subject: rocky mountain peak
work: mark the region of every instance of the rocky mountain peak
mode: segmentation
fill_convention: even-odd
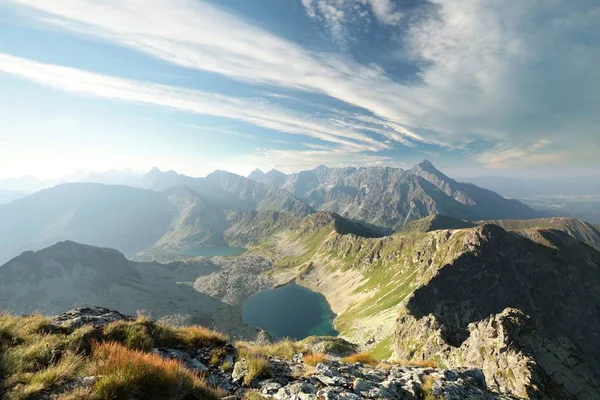
[[[257,168],[258,169],[254,169],[248,176],[248,179],[250,179],[261,182],[265,177],[266,174],[261,170]]]
[[[454,182],[455,181],[444,174],[439,170],[428,160],[424,160],[418,164],[409,171],[417,174],[423,176],[423,173],[429,174],[436,177],[438,179],[445,181],[450,181]]]

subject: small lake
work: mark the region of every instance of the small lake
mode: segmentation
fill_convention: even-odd
[[[181,250],[176,253],[180,255],[191,256],[195,257],[200,256],[208,258],[218,256],[229,256],[238,255],[244,253],[247,249],[239,247],[217,246],[213,247],[202,247],[186,249]]]
[[[337,336],[338,334],[333,325],[334,314],[324,296],[296,284],[291,284],[274,289],[264,290],[248,298],[242,306],[243,323],[260,328],[277,338],[287,337],[299,340],[312,335],[329,336]]]

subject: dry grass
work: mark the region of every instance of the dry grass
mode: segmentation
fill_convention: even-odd
[[[300,343],[289,339],[285,339],[274,343],[264,345],[251,342],[246,342],[242,341],[235,343],[241,357],[247,357],[257,355],[280,358],[289,360],[293,359],[293,356],[299,353],[305,352],[305,347]]]
[[[81,387],[77,388],[71,392],[64,393],[58,396],[57,400],[97,400],[98,398],[93,392],[91,387]]]
[[[368,365],[375,366],[380,362],[374,358],[371,354],[367,353],[357,353],[352,355],[351,355],[342,359],[343,362],[348,363],[359,363]]]
[[[93,373],[102,376],[95,386],[94,391],[98,399],[103,400],[126,398],[141,398],[150,400],[159,399],[198,399],[215,400],[219,399],[218,394],[206,386],[199,378],[177,361],[173,360],[166,360],[157,355],[131,350],[117,343],[105,343],[94,346],[93,358],[95,362]]]
[[[421,391],[421,399],[424,400],[436,400],[437,398],[438,397],[433,394],[433,386],[436,380],[433,376],[426,376],[423,380],[423,381],[420,387]]]
[[[193,326],[177,328],[173,328],[154,323],[144,317],[139,317],[136,321],[131,322],[123,321],[116,321],[106,326],[102,336],[103,340],[119,342],[128,348],[134,350],[149,351],[154,347],[185,348],[183,349],[213,346],[221,346],[227,343],[227,336],[204,327],[198,326]]]
[[[44,393],[49,393],[81,376],[100,374],[104,376],[92,387],[72,388],[61,394],[53,393],[54,398],[61,400],[97,400],[123,398],[161,399],[168,398],[187,400],[198,399],[219,399],[218,393],[206,387],[200,378],[177,362],[164,360],[158,356],[146,353],[153,347],[171,347],[183,349],[214,346],[213,358],[217,364],[224,356],[224,349],[219,349],[228,341],[226,336],[202,327],[192,327],[172,328],[152,322],[141,314],[135,321],[119,321],[100,327],[85,326],[74,330],[52,327],[49,319],[38,314],[20,317],[0,313],[0,391],[7,400],[20,400],[38,398]],[[253,368],[258,371],[263,368],[257,363]]]
[[[308,365],[314,366],[320,363],[325,363],[329,361],[329,359],[326,354],[320,353],[316,353],[314,354],[310,354],[303,357],[303,362]]]
[[[179,340],[179,345],[188,348],[195,348],[215,345],[216,346],[221,346],[227,344],[227,336],[221,333],[199,326],[192,326],[175,329],[176,335]]]
[[[211,350],[210,355],[209,364],[212,366],[218,366],[221,362],[222,359],[227,355],[227,351],[223,348],[222,347],[218,347]]]
[[[67,353],[55,364],[51,365],[36,372],[22,373],[13,375],[10,379],[10,384],[14,385],[14,389],[10,394],[6,396],[7,400],[15,400],[28,399],[35,396],[35,394],[57,385],[64,383],[78,374],[85,367],[85,361],[83,357],[71,353]]]
[[[397,365],[414,367],[427,368],[438,368],[438,363],[434,360],[403,360],[399,361],[390,361],[389,363],[393,365]]]
[[[257,391],[249,390],[244,395],[243,399],[246,400],[264,400],[265,398],[264,396]]]
[[[244,382],[248,385],[255,379],[263,376],[267,377],[271,377],[272,375],[268,360],[261,356],[255,355],[246,358],[248,368],[248,372],[244,378]]]

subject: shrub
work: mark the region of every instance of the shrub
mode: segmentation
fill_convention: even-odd
[[[197,399],[216,400],[220,398],[216,392],[208,388],[199,378],[177,361],[164,359],[157,355],[144,353],[129,349],[117,343],[109,342],[95,345],[93,355],[95,365],[93,369],[93,374],[101,376],[94,388],[95,395],[101,400],[135,398],[141,398],[150,400],[159,399]]]
[[[316,353],[314,354],[310,354],[303,357],[303,359],[304,363],[310,365],[314,366],[320,363],[325,363],[328,361],[328,357],[325,354],[321,353]]]
[[[352,355],[351,355],[342,359],[343,362],[350,363],[360,363],[374,366],[378,364],[378,362],[371,354],[367,353],[357,353]]]

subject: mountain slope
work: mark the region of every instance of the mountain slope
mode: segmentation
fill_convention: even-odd
[[[388,228],[398,229],[408,221],[421,218],[431,214],[438,213],[463,220],[497,219],[510,217],[515,218],[534,218],[542,215],[517,201],[506,199],[490,191],[472,185],[457,182],[441,173],[429,161],[425,161],[409,171],[388,167],[358,168],[328,168],[322,165],[314,169],[285,176],[284,182],[278,186],[286,190],[318,210],[334,212],[346,217],[363,221]],[[255,173],[254,177],[263,181],[268,181],[265,174]]]
[[[498,225],[507,230],[515,231],[519,231],[531,229],[553,229],[562,231],[579,240],[591,246],[600,251],[600,227],[578,219],[553,217],[554,218],[546,218],[527,220],[501,220],[481,221],[484,223],[492,223]]]
[[[227,305],[209,296],[195,291],[190,284],[199,277],[215,271],[217,267],[208,261],[178,262],[168,264],[150,263],[137,263],[128,260],[116,250],[85,245],[69,241],[65,241],[35,252],[28,251],[0,267],[0,308],[19,314],[26,314],[38,311],[51,315],[74,307],[100,305],[107,307],[119,306],[125,312],[132,314],[142,308],[156,318],[174,314],[191,315],[193,323],[218,326],[225,331],[250,334],[251,330],[243,326],[240,313]]]
[[[487,382],[499,391],[524,398],[596,398],[600,393],[600,321],[593,316],[600,314],[600,252],[560,231],[539,228],[512,234],[491,223],[471,228],[397,234],[390,237],[369,239],[323,230],[318,234],[289,234],[286,241],[281,238],[271,244],[276,248],[279,243],[299,250],[291,256],[272,251],[276,268],[270,275],[284,283],[291,279],[325,295],[336,315],[335,327],[344,337],[368,347],[374,346],[373,351],[400,359],[424,360],[433,359],[444,365],[483,368]]]
[[[173,171],[162,172],[157,169],[154,169],[143,177],[142,187],[154,190],[164,190],[182,186],[187,186],[204,198],[226,209],[256,210],[263,211],[269,210],[290,212],[302,216],[315,212],[308,205],[283,190],[231,173],[223,171],[216,171],[203,178],[194,178],[178,174]]]
[[[517,200],[511,199],[507,199],[490,190],[484,189],[470,183],[462,183],[448,177],[435,168],[431,162],[425,160],[411,169],[410,172],[424,178],[446,194],[462,204],[473,206],[474,214],[497,215],[494,219],[502,219],[506,218],[525,219],[541,215],[541,213],[535,211]]]
[[[470,228],[475,226],[477,224],[438,214],[431,214],[429,216],[409,222],[398,230],[397,233],[406,234],[423,233],[443,229],[457,229]]]
[[[25,192],[15,191],[3,189],[0,188],[0,204],[5,204],[17,199],[25,197],[28,194]]]
[[[270,187],[265,184],[253,181],[247,178],[231,173],[224,171],[216,171],[206,176],[206,180],[218,186],[234,196],[248,204],[250,209],[254,209],[258,211],[284,211],[301,216],[307,215],[315,211],[310,206],[281,189]]]
[[[177,211],[163,194],[151,191],[122,186],[82,183],[60,185],[50,189],[46,189],[19,200],[0,206],[0,238],[0,263],[26,250],[37,249],[47,246],[61,240],[73,240],[105,247],[117,248],[126,254],[131,255],[148,247],[161,238]]]

